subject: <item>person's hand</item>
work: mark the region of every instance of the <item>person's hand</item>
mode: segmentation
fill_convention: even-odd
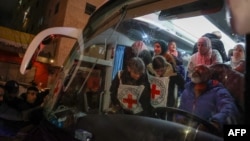
[[[121,109],[120,105],[110,105],[112,106],[108,109],[107,109],[105,113],[108,114],[114,114],[118,113]]]

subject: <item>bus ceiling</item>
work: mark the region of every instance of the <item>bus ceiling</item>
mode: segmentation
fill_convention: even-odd
[[[221,9],[223,5],[224,0],[212,0],[213,2],[205,0],[160,0],[162,1],[156,0],[143,0],[139,1],[129,0],[127,1],[107,2],[105,6],[92,15],[90,19],[83,32],[83,34],[85,41],[89,40],[99,34],[118,23],[123,20],[130,19],[138,17],[159,11],[169,11],[171,15],[168,15],[168,17],[172,16],[177,17],[181,17],[185,16],[187,17],[194,14],[199,15],[215,12]],[[183,10],[179,10],[181,6]],[[103,12],[107,10],[109,12]]]

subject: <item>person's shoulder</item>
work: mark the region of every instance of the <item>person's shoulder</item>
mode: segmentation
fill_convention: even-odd
[[[219,51],[215,49],[212,49],[212,55],[220,55]]]
[[[211,80],[210,79],[209,84],[211,88],[211,90],[212,88],[214,92],[215,91],[219,93],[219,94],[223,92],[224,93],[228,93],[229,95],[229,91],[225,88],[223,84],[217,80]]]
[[[217,48],[220,47],[224,47],[224,42],[223,44],[222,40],[216,38],[212,38],[214,39],[211,39],[211,42],[213,46]]]
[[[195,53],[191,55],[189,60],[191,61],[197,57],[198,53],[197,51],[196,53]]]

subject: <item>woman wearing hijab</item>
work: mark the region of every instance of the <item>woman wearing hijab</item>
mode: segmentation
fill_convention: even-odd
[[[219,63],[223,63],[223,62],[222,58],[220,54],[217,50],[213,49],[212,48],[211,40],[209,38],[205,37],[201,37],[200,39],[199,37],[197,44],[198,52],[197,52],[191,56],[190,60],[188,64],[188,73],[191,74],[195,66],[203,64],[204,65],[209,66],[213,64]]]
[[[233,69],[241,73],[245,73],[245,49],[243,45],[242,44],[238,44],[233,48],[233,52],[230,61],[225,64],[229,64],[232,68]]]

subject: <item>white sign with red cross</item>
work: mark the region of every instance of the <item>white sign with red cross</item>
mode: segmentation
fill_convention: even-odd
[[[149,79],[150,84],[151,88],[151,105],[156,108],[157,107],[166,107],[167,105],[168,90],[169,82],[169,77],[158,77],[150,76]]]
[[[143,111],[141,104],[139,101],[141,95],[144,89],[144,86],[142,85],[138,86],[128,85],[123,85],[121,84],[118,89],[118,92],[117,97],[120,103],[123,108],[123,109],[131,111],[135,114],[140,112]]]

